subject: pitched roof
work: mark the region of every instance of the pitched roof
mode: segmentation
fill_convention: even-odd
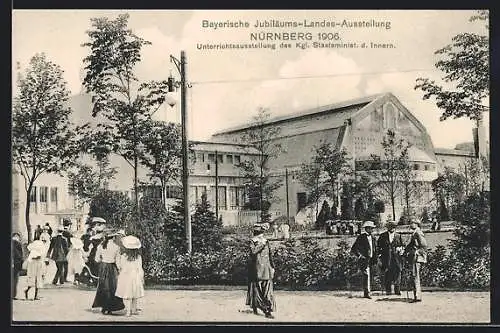
[[[258,150],[248,145],[223,142],[194,141],[188,141],[193,145],[193,149],[199,151],[204,151],[213,152],[217,151],[223,153],[249,154],[259,154]]]
[[[464,150],[453,149],[443,148],[435,148],[434,150],[435,154],[442,155],[464,156],[471,157],[475,157],[475,153],[470,151]]]
[[[387,94],[378,94],[369,96],[340,102],[318,107],[308,109],[285,115],[274,117],[265,122],[266,125],[271,124],[275,124],[291,120],[321,115],[330,113],[334,113],[335,117],[329,118],[327,123],[310,124],[308,128],[301,128],[303,132],[326,129],[335,128],[342,126],[346,120],[356,113],[360,108]],[[232,133],[245,130],[256,126],[256,123],[249,123],[222,130],[214,134],[214,136]],[[280,136],[287,136],[282,133]]]

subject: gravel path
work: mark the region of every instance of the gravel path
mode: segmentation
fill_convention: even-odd
[[[215,290],[146,290],[145,298],[139,300],[139,306],[142,310],[137,316],[127,317],[122,313],[110,316],[102,315],[98,309],[90,309],[95,292],[76,288],[70,285],[41,289],[40,294],[41,299],[37,301],[14,300],[12,317],[14,321],[32,322],[37,321],[91,321],[106,322],[119,321],[128,322],[132,321],[173,322],[185,321],[206,322],[240,322],[290,323],[319,322],[346,323],[350,322],[431,323],[488,323],[490,319],[490,294],[486,292],[424,292],[422,303],[407,303],[404,298],[394,296],[376,295],[370,300],[361,298],[361,292],[334,291],[275,291],[278,307],[274,320],[266,319],[262,314],[257,316],[244,306],[245,289]]]

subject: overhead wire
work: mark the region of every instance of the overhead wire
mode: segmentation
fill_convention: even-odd
[[[221,84],[241,82],[257,82],[272,81],[287,80],[308,79],[319,78],[338,77],[360,75],[369,75],[392,74],[402,73],[419,72],[426,72],[436,70],[434,69],[408,69],[410,70],[386,71],[362,72],[344,73],[338,74],[316,75],[310,75],[289,77],[263,78],[238,79],[234,80],[223,80],[201,81],[191,81],[190,83],[194,85],[213,84]]]

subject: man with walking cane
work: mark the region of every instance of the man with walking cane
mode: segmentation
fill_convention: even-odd
[[[392,284],[394,284],[394,293],[397,295],[401,295],[400,289],[401,279],[401,274],[403,263],[402,255],[404,251],[404,246],[401,235],[395,231],[396,223],[390,220],[385,227],[388,229],[379,236],[377,244],[377,251],[380,257],[381,263],[381,269],[383,274],[382,279],[385,289],[387,295],[391,295],[392,289]]]
[[[420,228],[420,223],[412,218],[410,226],[413,232],[410,238],[410,241],[406,247],[405,252],[405,257],[408,262],[410,270],[410,285],[413,290],[413,296],[412,303],[422,301],[422,296],[420,280],[421,265],[427,262],[427,252],[426,254],[427,245],[424,234]]]

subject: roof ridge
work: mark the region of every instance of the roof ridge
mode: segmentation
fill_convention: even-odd
[[[288,120],[300,117],[312,115],[334,110],[348,107],[365,103],[368,104],[381,97],[391,93],[385,93],[381,93],[365,96],[328,104],[316,107],[304,109],[292,113],[276,116],[266,121],[265,120],[265,124],[270,124],[281,121]],[[240,130],[254,126],[255,124],[253,121],[252,123],[242,124],[232,127],[221,130],[213,134],[214,136]]]

